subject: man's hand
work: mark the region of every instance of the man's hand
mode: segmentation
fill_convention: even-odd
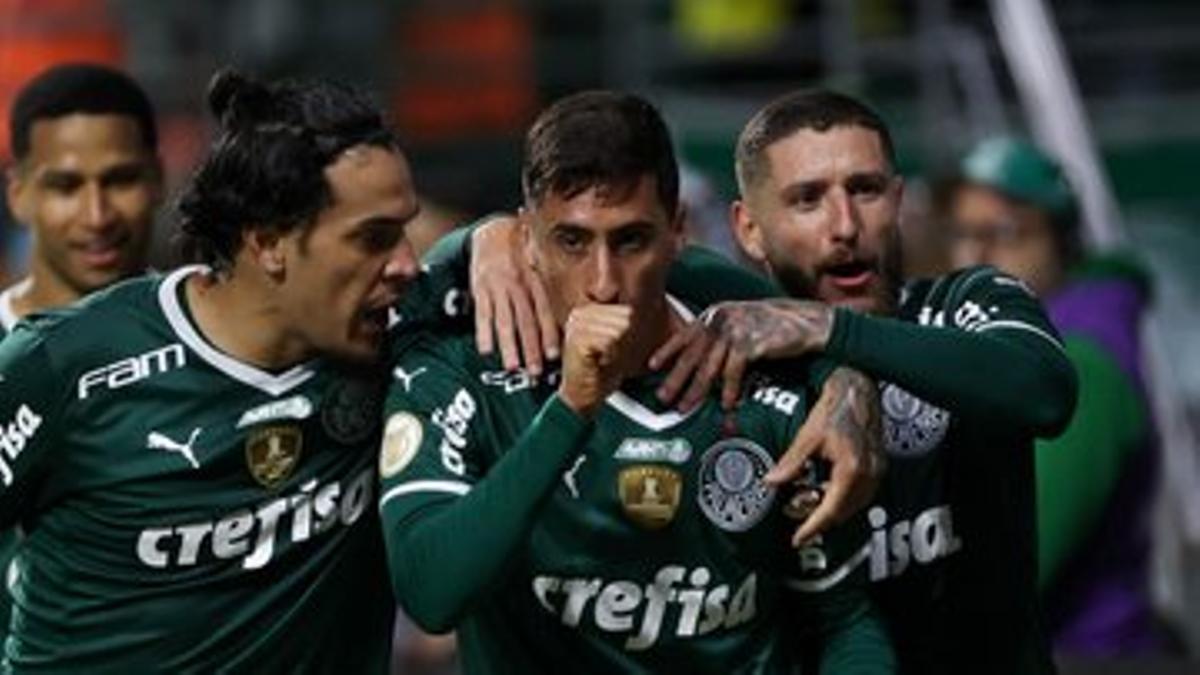
[[[686,391],[677,403],[680,410],[690,410],[702,401],[718,376],[722,381],[721,403],[725,409],[733,409],[740,395],[742,378],[748,364],[758,359],[794,357],[823,349],[831,332],[833,309],[821,302],[789,299],[766,300],[720,303],[710,307],[691,325],[675,334],[651,356],[650,367],[658,371],[673,361],[672,367],[657,393],[664,404],[674,401],[688,384]]]
[[[632,308],[626,305],[593,304],[575,308],[569,316],[565,331],[562,379],[558,392],[565,403],[581,416],[591,417],[610,394],[614,392],[632,369],[628,353],[631,330]]]
[[[471,246],[470,283],[474,303],[477,346],[481,354],[491,354],[498,343],[504,368],[514,371],[523,363],[531,375],[541,375],[545,360],[557,359],[560,349],[559,332],[540,278],[530,269],[522,248],[519,221],[515,216],[502,214],[492,217],[472,234]]]
[[[830,462],[832,467],[829,483],[821,487],[824,494],[818,501],[812,499],[812,486],[801,485],[798,497],[802,504],[791,504],[793,510],[809,511],[793,535],[792,544],[797,547],[805,546],[815,536],[864,508],[873,497],[886,465],[883,443],[878,390],[874,382],[856,371],[840,366],[827,379],[820,398],[788,449],[764,479],[768,484],[779,486],[800,481],[808,461],[813,457],[820,457]]]

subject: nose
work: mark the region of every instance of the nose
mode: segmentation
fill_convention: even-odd
[[[830,235],[835,241],[848,244],[854,244],[862,229],[861,216],[852,196],[843,189],[837,189],[830,192],[830,198],[833,202],[833,213],[830,228]]]
[[[410,242],[406,238],[402,238],[400,242],[393,248],[384,267],[383,274],[385,281],[408,282],[415,278],[419,272],[419,262]]]
[[[98,183],[88,183],[84,190],[83,198],[84,202],[83,209],[84,223],[89,229],[98,230],[104,230],[111,226],[115,221],[116,212],[112,207],[108,194],[104,187]]]
[[[619,294],[619,290],[612,252],[605,246],[596,246],[592,259],[591,272],[587,287],[587,294],[590,301],[597,303],[613,303],[617,301]]]

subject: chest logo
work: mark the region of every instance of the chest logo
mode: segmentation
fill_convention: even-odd
[[[420,375],[426,372],[428,368],[422,367],[418,368],[410,372],[401,366],[396,366],[393,370],[393,375],[394,379],[401,383],[406,393],[411,393],[412,382]]]
[[[254,432],[248,437],[245,448],[246,459],[249,471],[256,481],[268,489],[274,489],[279,486],[291,476],[299,462],[303,444],[303,434],[297,426],[271,426]]]
[[[364,440],[378,427],[381,407],[381,402],[378,388],[369,382],[358,380],[345,380],[334,384],[330,387],[322,407],[321,418],[325,431],[337,442],[345,444],[355,444]]]
[[[723,440],[706,449],[701,459],[697,500],[704,515],[720,529],[732,532],[743,532],[753,527],[767,514],[775,498],[776,490],[761,481],[774,463],[769,453],[759,445],[747,439],[736,437]]]
[[[194,469],[199,469],[200,465],[195,455],[193,446],[202,429],[198,427],[193,430],[185,443],[180,443],[157,431],[153,431],[148,434],[146,444],[148,449],[177,453],[183,457]]]
[[[881,405],[883,411],[884,433],[887,452],[893,456],[914,457],[927,454],[941,443],[949,428],[950,416],[948,412],[920,399],[894,384],[887,383],[882,386]]]
[[[680,473],[672,468],[656,465],[634,465],[622,469],[618,475],[618,493],[624,511],[627,517],[640,527],[652,530],[663,528],[672,521],[678,509],[682,488],[682,479]]]

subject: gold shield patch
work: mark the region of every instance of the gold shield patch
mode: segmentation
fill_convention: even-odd
[[[661,529],[671,522],[679,506],[682,480],[680,474],[672,468],[658,465],[636,465],[622,469],[618,475],[618,492],[625,514],[636,524],[645,529]]]
[[[299,462],[303,443],[303,436],[301,430],[293,426],[271,426],[256,431],[248,437],[245,448],[246,460],[250,473],[260,484],[269,489],[274,489],[284,482],[294,471]]]

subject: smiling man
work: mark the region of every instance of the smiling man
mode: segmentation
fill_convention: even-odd
[[[70,307],[28,316],[0,345],[0,524],[22,523],[27,534],[16,565],[13,618],[4,665],[15,670],[138,672],[386,672],[393,614],[374,497],[382,378],[375,364],[385,342],[389,308],[409,291],[419,269],[404,230],[419,208],[408,165],[379,114],[362,96],[335,84],[284,82],[266,85],[226,72],[213,79],[208,101],[220,126],[214,145],[186,187],[180,206],[183,233],[196,266],[119,283]],[[110,259],[90,247],[124,241],[100,227],[76,259],[88,275]],[[84,186],[88,196],[101,188],[101,181]]]
[[[33,79],[18,95],[11,110],[10,140],[15,160],[7,175],[7,199],[16,220],[32,229],[33,241],[29,276],[0,293],[0,327],[6,333],[19,318],[36,311],[68,304],[93,291],[143,271],[155,214],[162,198],[162,176],[153,111],[144,91],[126,75],[101,65],[69,64],[55,67]]]

